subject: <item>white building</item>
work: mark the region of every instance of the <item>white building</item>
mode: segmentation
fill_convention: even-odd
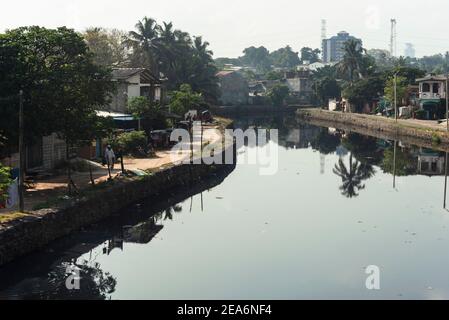
[[[112,70],[112,80],[117,83],[116,93],[112,96],[112,100],[110,106],[111,111],[122,113],[126,113],[128,101],[134,97],[144,96],[153,101],[161,101],[163,95],[162,86],[162,80],[153,74],[148,69],[142,68],[117,68]]]

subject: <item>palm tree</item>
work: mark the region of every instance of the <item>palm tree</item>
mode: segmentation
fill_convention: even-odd
[[[340,188],[343,196],[350,198],[356,197],[360,194],[358,192],[365,189],[365,184],[364,186],[363,181],[371,178],[374,174],[374,169],[371,165],[367,164],[363,164],[358,161],[353,162],[353,156],[351,152],[349,160],[349,171],[347,168],[342,159],[340,159],[338,163],[333,170],[334,173],[342,179],[342,185]]]
[[[140,57],[139,62],[150,67],[154,74],[159,74],[160,43],[160,39],[159,34],[160,28],[155,20],[151,18],[144,17],[141,21],[138,22],[135,27],[137,31],[130,31],[128,37],[127,42],[128,46],[132,48],[137,57]]]
[[[360,42],[354,40],[350,40],[345,43],[343,60],[339,62],[338,67],[339,71],[344,74],[348,74],[350,83],[352,83],[354,79],[354,73],[362,80],[363,76],[361,67],[363,59],[363,53],[364,49],[361,47]]]

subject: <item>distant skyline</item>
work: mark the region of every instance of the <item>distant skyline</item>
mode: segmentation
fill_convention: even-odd
[[[429,11],[416,1],[396,0],[357,1],[351,0],[306,2],[286,0],[269,1],[213,0],[170,0],[163,2],[136,0],[128,2],[112,0],[32,0],[3,2],[0,14],[0,31],[27,25],[38,25],[51,28],[63,25],[81,31],[93,26],[122,29],[128,31],[133,29],[137,21],[146,16],[156,19],[159,23],[172,21],[175,27],[196,36],[201,36],[210,43],[215,57],[236,57],[241,55],[244,48],[251,46],[264,46],[271,51],[289,45],[297,52],[304,46],[321,49],[321,19],[327,19],[327,32],[328,38],[343,30],[363,40],[364,47],[388,50],[390,35],[390,18],[396,18],[398,39],[397,54],[404,55],[405,44],[410,42],[414,45],[417,57],[449,51],[449,36],[445,27],[446,15],[449,10],[449,2],[445,0],[433,0]],[[423,11],[429,13],[429,18],[423,17]]]

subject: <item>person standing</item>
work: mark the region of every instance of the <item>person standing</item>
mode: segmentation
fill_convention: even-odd
[[[104,156],[105,158],[108,169],[109,177],[111,180],[111,170],[115,169],[114,168],[115,161],[116,157],[111,145],[108,145],[106,148]]]

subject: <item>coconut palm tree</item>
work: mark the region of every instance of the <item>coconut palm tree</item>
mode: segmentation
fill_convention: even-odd
[[[146,65],[157,75],[159,72],[159,60],[161,52],[160,51],[161,46],[160,41],[160,36],[159,34],[160,28],[155,20],[151,18],[145,17],[135,25],[136,31],[130,31],[128,36],[127,43],[134,53],[134,57],[137,57],[139,63]]]
[[[363,78],[362,69],[361,67],[363,62],[363,53],[364,49],[363,49],[358,41],[350,40],[345,43],[343,60],[339,62],[338,67],[339,71],[343,74],[348,75],[350,83],[352,83],[354,79],[354,74],[356,74],[360,80]]]

